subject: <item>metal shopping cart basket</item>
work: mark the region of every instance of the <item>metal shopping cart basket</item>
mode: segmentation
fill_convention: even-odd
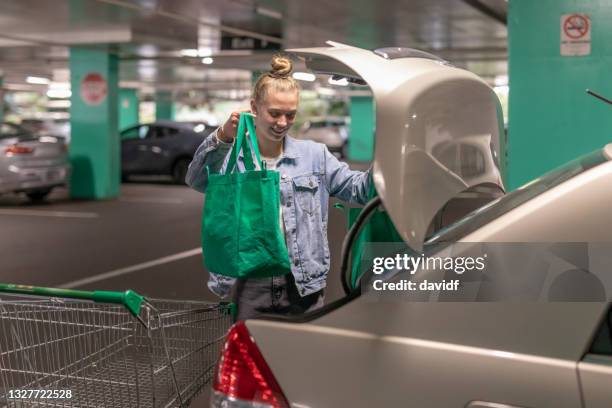
[[[146,299],[134,292],[85,291],[45,288],[7,284],[0,284],[0,293],[19,294],[19,299],[9,296],[0,297],[0,407],[58,406],[83,407],[185,407],[212,377],[224,335],[231,323],[231,306],[227,304]],[[45,297],[34,299],[32,295]]]

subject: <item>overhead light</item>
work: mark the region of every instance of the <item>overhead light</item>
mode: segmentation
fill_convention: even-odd
[[[506,75],[496,75],[494,79],[494,85],[497,86],[503,86],[508,85],[508,76]]]
[[[195,49],[182,49],[180,52],[182,56],[191,57],[207,57],[212,55],[214,51],[210,48],[204,47],[203,48]]]
[[[48,98],[55,98],[59,99],[70,98],[72,94],[70,90],[64,89],[49,89],[46,94]]]
[[[316,78],[314,74],[302,72],[296,72],[292,75],[294,79],[298,80],[311,82],[315,81]]]
[[[198,49],[182,49],[180,52],[182,56],[193,57],[198,57]]]
[[[71,86],[69,82],[53,82],[49,83],[49,89],[58,90],[70,90],[70,89]]]
[[[330,77],[328,81],[328,83],[332,85],[343,86],[348,86],[349,83],[347,78],[346,77],[339,79],[336,80],[332,77]]]
[[[208,57],[212,55],[213,54],[213,50],[210,48],[199,48],[198,51],[198,56],[201,57]]]
[[[256,14],[257,14],[275,19],[281,20],[283,17],[281,12],[265,7],[259,6],[258,6],[255,9]]]
[[[214,59],[210,57],[206,57],[202,59],[202,63],[208,65],[212,64],[214,60],[212,60]]]
[[[320,88],[317,89],[317,93],[318,91],[319,95],[326,96],[332,96],[336,94],[336,91],[334,90],[333,89],[320,87]]]
[[[50,80],[50,79],[42,77],[30,76],[29,75],[26,79],[26,82],[32,84],[40,84],[45,85],[49,84]]]

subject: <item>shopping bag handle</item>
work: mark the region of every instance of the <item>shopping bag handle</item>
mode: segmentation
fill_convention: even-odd
[[[252,145],[259,168],[262,169],[262,163],[256,137],[254,119],[252,114],[248,112],[241,112],[240,115],[236,139],[232,148],[229,161],[226,168],[225,174],[231,174],[236,166],[238,156],[241,150],[243,151],[243,158],[246,170],[251,171],[255,169],[252,156],[251,147]],[[250,141],[246,139],[247,130]]]
[[[126,290],[125,292],[105,291],[87,291],[67,289],[40,287],[25,285],[0,283],[0,292],[30,295],[45,297],[65,298],[91,300],[95,302],[104,303],[120,304],[126,307],[136,318],[140,313],[141,306],[145,298],[132,290]]]

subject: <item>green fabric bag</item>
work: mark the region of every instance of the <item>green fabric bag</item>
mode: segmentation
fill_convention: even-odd
[[[237,135],[225,173],[210,174],[206,191],[202,222],[202,246],[205,266],[211,272],[221,275],[236,278],[254,278],[284,275],[290,272],[290,261],[279,221],[280,201],[280,178],[278,172],[267,169],[262,165],[256,139],[253,115],[241,112]],[[237,172],[236,163],[240,151],[243,151],[243,158],[246,172]],[[261,170],[255,170],[248,138],[250,138],[256,158]]]
[[[371,262],[367,262],[363,258],[363,253],[367,243],[371,243],[378,242],[382,243],[387,242],[403,242],[403,240],[395,228],[386,211],[377,208],[366,222],[355,240],[352,248],[351,261],[351,279],[352,287],[355,288],[358,280],[365,271],[371,268]],[[362,208],[348,208],[348,222],[349,228],[352,226],[362,210]],[[368,200],[373,199],[377,194],[372,181],[371,180]]]

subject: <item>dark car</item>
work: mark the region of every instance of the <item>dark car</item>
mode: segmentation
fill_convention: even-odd
[[[202,142],[215,128],[202,123],[165,121],[158,121],[153,123],[137,125],[123,130],[121,134],[121,149],[122,179],[127,180],[130,175],[170,175],[176,183],[182,184],[189,165],[197,148]]]

